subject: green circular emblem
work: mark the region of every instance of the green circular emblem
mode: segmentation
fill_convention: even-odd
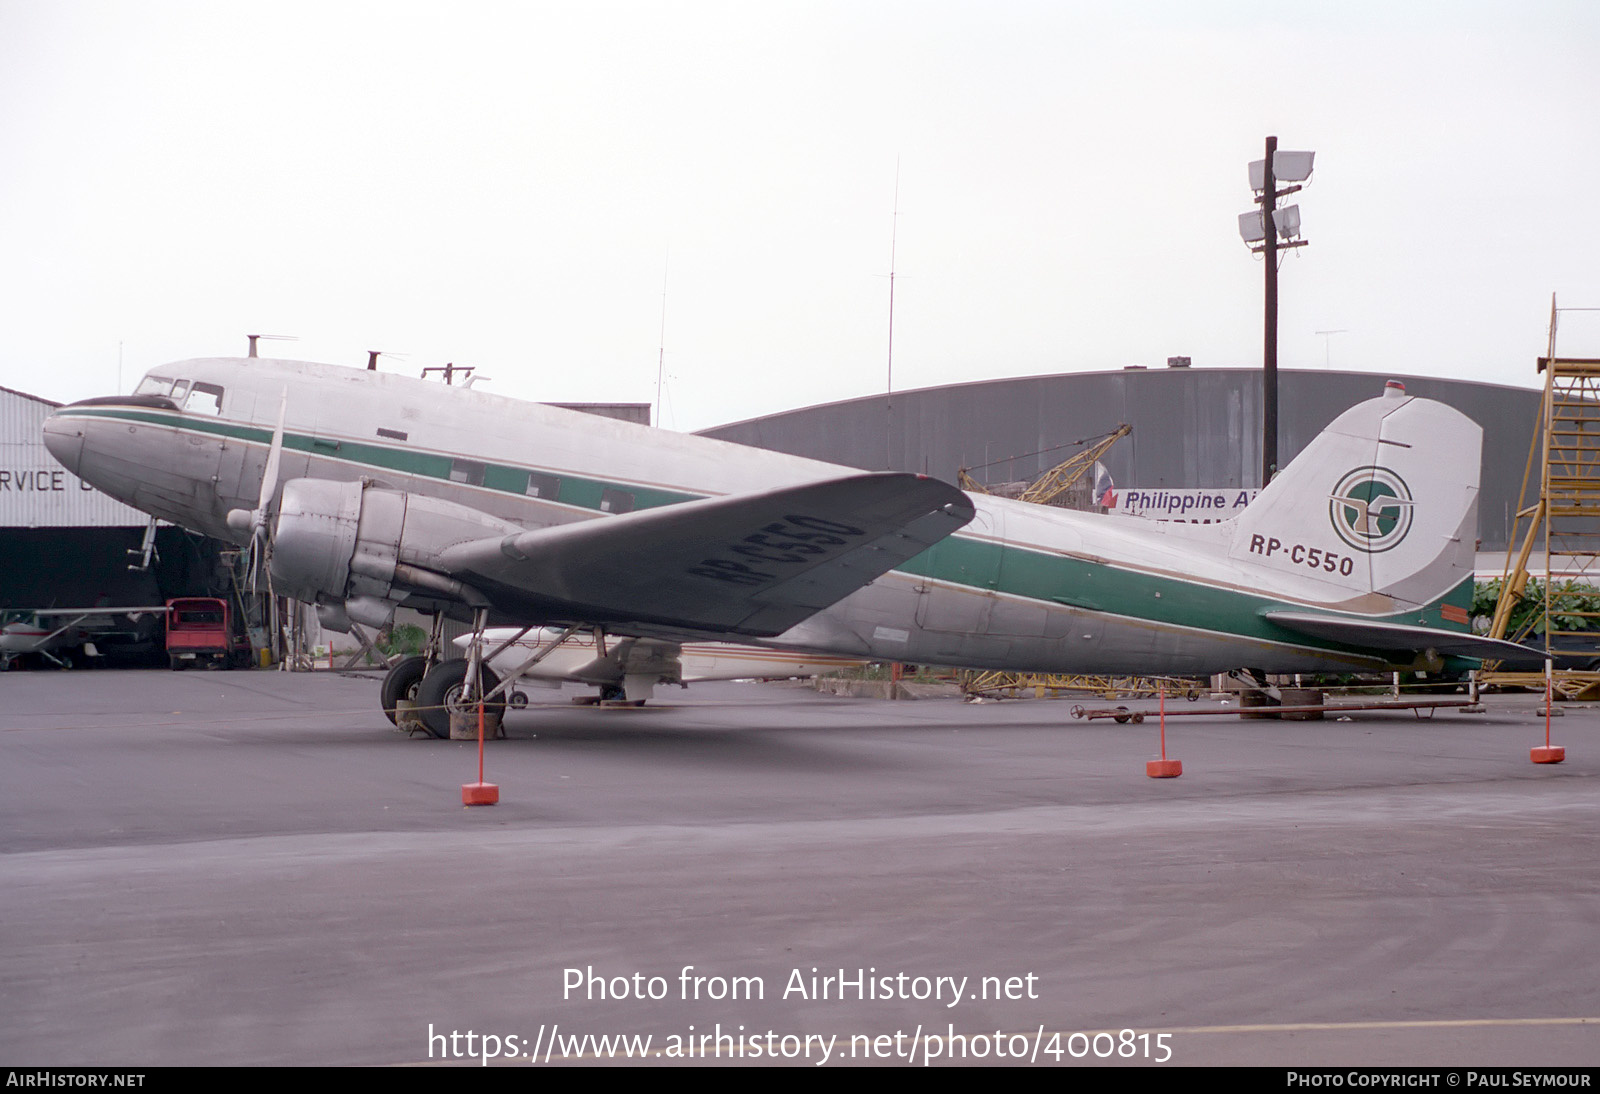
[[[1364,552],[1377,553],[1392,549],[1404,540],[1412,524],[1414,503],[1410,490],[1400,476],[1383,467],[1367,466],[1352,470],[1342,477],[1329,499],[1329,516],[1333,529],[1347,545]]]

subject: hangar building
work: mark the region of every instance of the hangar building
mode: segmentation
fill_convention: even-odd
[[[148,515],[107,497],[62,468],[43,445],[41,427],[45,418],[61,404],[0,386],[0,612],[59,607],[156,606],[173,597],[188,595],[228,596],[230,581],[222,544],[168,525],[158,528],[150,566],[145,569],[129,569],[139,557]],[[152,633],[153,648],[128,651],[158,658],[162,648]]]
[[[967,383],[850,400],[765,416],[702,431],[702,435],[866,469],[913,471],[955,482],[958,468],[969,468],[978,482],[995,483],[1034,478],[1073,453],[1073,442],[1097,438],[1127,422],[1134,430],[1102,458],[1120,493],[1203,488],[1247,490],[1261,486],[1261,372],[1257,369],[1170,367],[1042,376]],[[1465,413],[1485,429],[1479,511],[1480,552],[1506,552],[1541,400],[1540,390],[1429,377],[1382,374],[1279,369],[1279,459],[1284,465],[1340,413],[1357,402],[1382,394],[1386,379],[1400,379],[1408,393],[1438,400]]]

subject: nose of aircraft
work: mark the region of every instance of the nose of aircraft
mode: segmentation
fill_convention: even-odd
[[[74,474],[78,474],[83,448],[83,435],[80,427],[69,419],[64,419],[58,414],[52,414],[43,422],[43,438],[46,447],[55,459]]]

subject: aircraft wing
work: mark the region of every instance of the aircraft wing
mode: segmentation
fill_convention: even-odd
[[[1421,651],[1431,649],[1441,654],[1490,660],[1516,658],[1543,657],[1543,653],[1515,643],[1472,634],[1363,618],[1285,611],[1268,611],[1264,616],[1273,623],[1299,633],[1386,652]]]
[[[147,614],[166,614],[171,610],[164,605],[150,606],[103,606],[87,608],[58,608],[26,609],[40,618],[75,616],[78,623],[96,617],[125,616],[130,618]]]
[[[446,549],[439,558],[451,575],[476,586],[499,608],[511,605],[544,618],[619,623],[633,622],[683,629],[771,637],[827,607],[966,524],[975,513],[971,501],[952,485],[919,475],[879,472],[756,493],[713,498],[464,543]]]

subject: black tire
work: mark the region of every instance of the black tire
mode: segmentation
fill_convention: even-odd
[[[185,660],[175,656],[169,657],[169,663],[171,671],[182,671],[186,666]]]
[[[427,668],[427,658],[419,655],[403,659],[389,670],[381,684],[381,705],[390,722],[397,725],[397,702],[402,699],[415,701],[418,690]]]
[[[435,738],[449,739],[449,710],[458,708],[468,660],[459,658],[440,663],[426,674],[417,690],[418,714],[424,725]],[[498,677],[485,665],[481,670],[481,684],[485,691],[491,690],[498,685]],[[503,696],[485,706],[486,713],[503,714],[505,705]]]
[[[621,686],[612,684],[600,685],[599,697],[602,702],[620,701],[625,698],[625,691]]]

